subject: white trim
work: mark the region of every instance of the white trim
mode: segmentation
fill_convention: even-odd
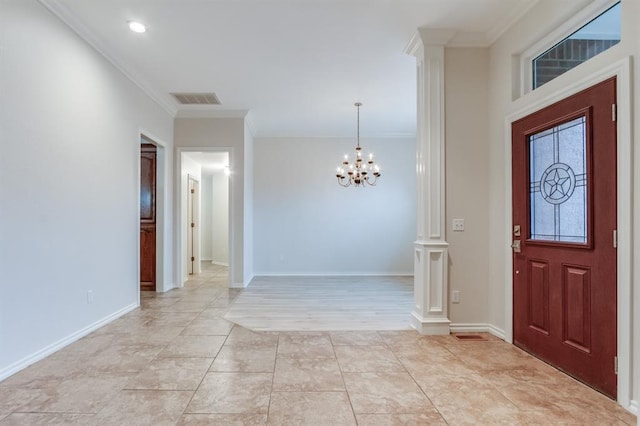
[[[171,170],[171,148],[167,143],[142,127],[139,127],[138,132],[137,159],[138,157],[138,199],[140,199],[140,165],[141,155],[140,148],[143,138],[158,147],[157,153],[156,178],[156,292],[166,292],[174,288],[175,285],[169,273],[169,267],[172,263],[170,254],[172,250],[172,240],[171,235],[167,230],[167,219],[171,217],[172,199],[172,192],[170,187],[171,179],[169,171]],[[138,252],[137,276],[140,276],[139,265],[140,267],[140,241],[138,236]],[[162,180],[162,185],[163,191],[160,198],[158,190],[160,180]],[[138,298],[138,303],[140,302],[139,295],[139,280],[137,284]],[[138,227],[140,222],[139,213],[139,209],[137,209]],[[158,234],[163,238],[159,241]],[[162,245],[158,244],[162,241]]]
[[[476,323],[451,323],[450,328],[452,333],[488,333],[503,340],[504,340],[504,331],[490,324]]]
[[[597,17],[611,7],[620,0],[594,0],[593,2],[577,11],[570,17],[561,21],[559,25],[552,31],[547,34],[520,54],[520,59],[519,63],[520,67],[520,81],[517,87],[520,87],[520,97],[534,90],[533,87],[532,60],[562,41]]]
[[[544,98],[523,107],[505,118],[504,127],[505,169],[505,226],[503,230],[503,240],[505,248],[510,246],[512,225],[511,124],[515,121],[600,82],[612,77],[617,77],[617,103],[618,107],[617,128],[617,172],[618,250],[617,254],[618,346],[618,402],[624,407],[629,407],[632,390],[631,382],[632,338],[632,325],[631,321],[632,303],[631,292],[633,263],[631,255],[632,243],[632,204],[633,200],[632,181],[632,159],[631,66],[631,57],[626,57],[581,79],[561,88]],[[508,248],[505,252],[505,340],[511,343],[513,339],[512,270],[512,252]],[[517,102],[526,102],[526,97]]]
[[[58,0],[38,0],[42,5],[50,11],[75,32],[87,43],[108,61],[127,78],[142,90],[149,98],[155,102],[168,113],[171,117],[175,116],[177,110],[176,103],[169,95],[159,92],[154,89],[139,75],[131,69],[127,67],[112,54],[103,42],[98,39],[69,9]]]
[[[249,283],[230,283],[229,286],[229,288],[239,289],[243,289],[248,287]]]
[[[211,264],[221,266],[228,267],[229,265],[229,263],[227,262],[220,262],[211,260]]]
[[[37,362],[65,347],[105,325],[137,308],[139,304],[133,303],[65,337],[17,361],[0,371],[0,381],[1,381]]]
[[[637,400],[631,400],[629,405],[628,410],[637,416],[640,416],[640,404]],[[640,417],[638,419],[638,423],[640,426]]]
[[[442,42],[434,43],[437,44],[443,44],[447,47],[461,48],[464,47],[485,48],[489,47],[494,43],[506,32],[513,26],[535,6],[540,0],[529,0],[523,4],[517,5],[509,13],[492,25],[488,31],[464,31],[433,29],[436,31],[450,31],[450,35]],[[414,55],[417,40],[415,40],[416,35],[413,36],[404,51],[410,55]]]
[[[488,47],[494,43],[507,31],[512,27],[535,6],[536,6],[539,0],[529,0],[521,7],[515,9],[505,18],[492,25],[491,29],[486,32],[486,46]]]

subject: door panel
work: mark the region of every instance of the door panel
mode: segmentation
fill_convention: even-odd
[[[530,296],[529,313],[530,317],[529,322],[530,327],[538,331],[548,335],[549,331],[549,292],[548,269],[548,264],[537,261],[531,261],[529,264],[530,275],[529,276],[529,298]]]
[[[616,250],[613,245],[613,233],[616,228],[616,124],[612,116],[612,106],[615,102],[616,80],[610,79],[513,123],[512,128],[512,170],[514,242],[513,265],[514,343],[610,396],[616,397],[617,383],[613,361],[617,351],[617,301]]]
[[[563,299],[564,305],[563,310],[564,336],[563,338],[565,343],[587,354],[591,352],[591,321],[591,302],[590,297],[591,291],[589,270],[582,267],[564,265],[563,284]]]
[[[156,291],[156,166],[157,148],[151,144],[142,144],[141,148],[140,203],[140,289],[144,291]]]

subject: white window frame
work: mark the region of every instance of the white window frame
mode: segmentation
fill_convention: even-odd
[[[559,27],[549,33],[544,37],[525,50],[520,56],[519,67],[520,65],[520,97],[535,90],[533,87],[533,60],[583,27],[620,1],[621,0],[594,0],[594,1],[563,22]]]

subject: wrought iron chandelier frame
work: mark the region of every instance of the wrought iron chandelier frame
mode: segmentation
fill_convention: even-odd
[[[336,170],[336,176],[340,185],[344,187],[352,186],[356,187],[375,186],[378,180],[381,175],[379,166],[374,163],[373,154],[369,154],[369,159],[365,161],[363,157],[362,147],[360,145],[360,108],[363,104],[357,101],[354,105],[357,107],[357,141],[355,161],[352,164],[346,154],[343,162]]]

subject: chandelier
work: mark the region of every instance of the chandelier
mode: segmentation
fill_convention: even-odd
[[[359,125],[360,107],[362,103],[356,101],[355,105],[357,109],[357,142],[355,158],[353,162],[349,162],[349,156],[345,154],[343,163],[336,169],[336,176],[340,185],[344,187],[347,187],[352,185],[356,187],[369,185],[370,186],[375,186],[377,181],[380,176],[380,171],[379,166],[374,163],[373,158],[373,154],[369,154],[368,161],[363,159],[362,147],[360,145],[360,136]]]

